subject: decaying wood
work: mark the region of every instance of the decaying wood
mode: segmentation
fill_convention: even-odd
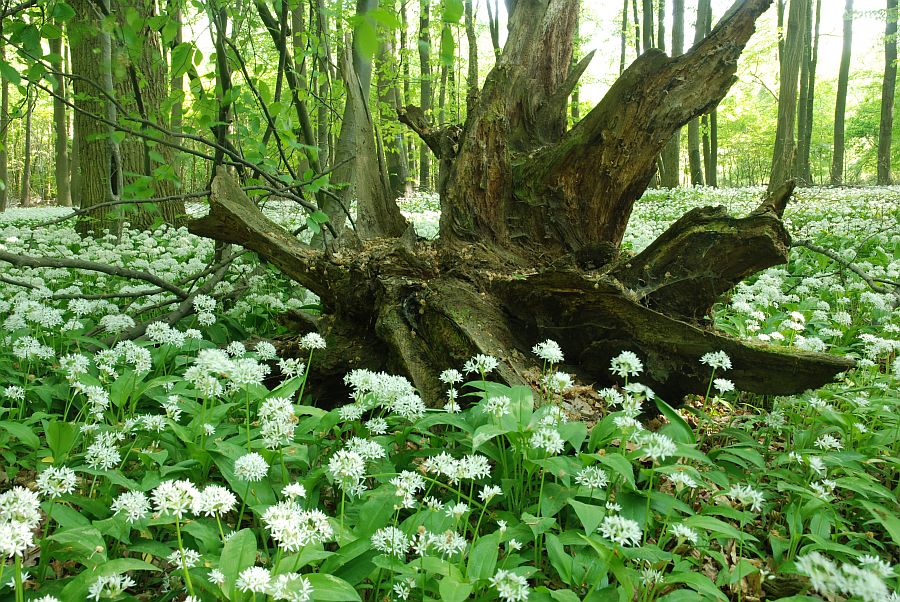
[[[525,372],[536,365],[530,346],[546,337],[558,340],[567,358],[563,368],[594,384],[609,383],[609,359],[627,348],[645,359],[644,381],[675,404],[683,392],[705,392],[709,374],[698,361],[707,352],[725,350],[735,367],[727,374],[744,391],[787,395],[823,385],[853,364],[841,357],[749,344],[713,331],[707,318],[714,303],[739,281],[760,270],[785,262],[791,242],[781,218],[794,186],[786,183],[746,217],[731,217],[721,208],[697,208],[676,221],[659,239],[638,255],[624,257],[618,248],[633,205],[651,178],[657,155],[677,128],[719,102],[733,82],[737,58],[770,0],[740,0],[708,36],[687,53],[673,59],[654,49],[637,58],[605,97],[579,124],[566,131],[565,99],[590,57],[572,69],[572,38],[577,20],[578,0],[518,0],[511,11],[509,40],[462,126],[436,127],[416,106],[399,110],[399,118],[417,132],[440,159],[441,237],[435,242],[418,241],[412,228],[381,228],[381,237],[339,244],[326,251],[313,250],[263,216],[225,170],[219,170],[212,188],[210,215],[192,223],[192,232],[243,245],[265,257],[290,277],[322,297],[323,315],[293,322],[300,333],[318,329],[329,343],[316,373],[336,386],[345,371],[359,367],[405,373],[431,404],[443,404],[444,389],[436,377],[444,368],[459,367],[476,352],[501,358],[498,376],[509,383],[526,383]]]

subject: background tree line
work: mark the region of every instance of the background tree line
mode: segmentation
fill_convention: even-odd
[[[11,202],[25,206],[39,199],[86,206],[117,200],[165,199],[136,208],[127,219],[138,226],[175,218],[183,209],[183,196],[207,189],[215,162],[229,162],[246,172],[259,195],[274,194],[282,185],[303,187],[329,215],[355,198],[354,186],[340,187],[360,175],[354,157],[366,152],[373,156],[367,171],[385,180],[385,194],[395,197],[438,188],[439,163],[427,146],[397,118],[407,105],[416,104],[431,128],[461,123],[503,42],[507,6],[488,0],[483,7],[471,0],[358,0],[354,2],[256,0],[237,3],[140,0],[33,1],[3,7],[2,105],[0,109],[0,180],[0,210]],[[759,33],[743,59],[750,74],[722,103],[675,135],[659,159],[656,185],[758,185],[796,177],[801,184],[889,184],[900,147],[894,143],[894,93],[896,85],[896,0],[885,0],[879,15],[883,22],[884,61],[881,70],[853,63],[854,2],[845,0],[841,69],[835,82],[817,72],[821,39],[823,0],[778,0],[776,29]],[[718,18],[710,0],[623,0],[620,12],[605,15],[619,24],[618,57],[620,73],[639,54],[654,47],[678,55],[709,32]],[[569,103],[570,123],[577,122],[592,103],[575,85]],[[577,41],[575,63],[597,42],[584,35]],[[265,172],[282,172],[289,181],[266,181]],[[364,133],[371,126],[373,145]]]

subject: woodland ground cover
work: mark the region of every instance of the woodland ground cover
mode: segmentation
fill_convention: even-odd
[[[565,343],[535,341],[534,365],[545,377],[539,392],[492,381],[493,357],[478,356],[443,373],[447,398],[424,401],[403,377],[357,370],[347,375],[348,399],[330,412],[302,402],[324,341],[314,334],[304,338],[305,358],[280,358],[266,339],[278,332],[276,316],[287,309],[315,309],[315,299],[248,254],[237,259],[229,277],[193,300],[194,313],[173,326],[156,324],[136,341],[120,340],[135,324],[173,306],[175,295],[111,275],[51,268],[4,268],[0,285],[0,313],[4,316],[0,354],[0,554],[4,559],[0,595],[10,599],[295,600],[615,600],[898,599],[900,550],[900,359],[900,316],[888,283],[900,280],[900,188],[801,190],[784,218],[794,237],[833,251],[882,287],[879,293],[842,263],[804,247],[793,249],[790,262],[738,286],[715,310],[718,328],[757,342],[851,355],[858,367],[827,388],[790,398],[765,398],[736,391],[728,378],[730,359],[718,353],[696,358],[709,368],[709,392],[676,410],[640,383],[644,359],[625,352],[610,365],[621,386],[597,392],[609,411],[589,423],[565,415],[559,404],[577,391],[565,371]],[[160,274],[176,282],[213,264],[214,243],[170,228],[83,241],[66,222],[37,229],[66,210],[10,211],[0,217],[0,246],[16,253],[95,260]],[[639,251],[689,208],[719,203],[740,214],[754,207],[760,190],[650,191],[635,209],[624,247]],[[436,198],[420,195],[402,204],[424,237],[436,233]],[[291,205],[272,204],[271,215],[289,221]],[[644,421],[646,409],[659,410],[661,418]]]

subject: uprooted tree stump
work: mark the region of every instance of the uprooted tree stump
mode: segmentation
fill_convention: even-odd
[[[739,389],[766,394],[791,394],[823,385],[853,364],[842,357],[750,344],[715,332],[707,319],[714,303],[738,282],[756,272],[786,262],[791,240],[781,220],[794,184],[782,185],[745,218],[730,217],[720,207],[689,211],[639,255],[627,256],[618,252],[633,205],[651,180],[658,154],[676,129],[715,106],[733,83],[737,59],[770,0],[740,0],[707,37],[683,56],[672,58],[654,49],[638,58],[583,121],[566,131],[566,100],[591,56],[570,68],[578,0],[513,0],[508,42],[463,125],[435,127],[414,106],[400,111],[400,119],[420,134],[440,160],[441,221],[438,241],[418,241],[410,225],[401,237],[369,232],[365,241],[348,231],[323,250],[311,248],[264,216],[222,167],[213,182],[210,214],[189,225],[194,233],[242,245],[258,253],[321,298],[322,316],[295,315],[298,331],[318,330],[330,345],[316,368],[318,377],[334,384],[350,368],[386,369],[407,375],[431,403],[443,396],[437,375],[480,352],[500,358],[499,377],[512,384],[525,382],[524,372],[536,364],[530,346],[548,337],[558,341],[566,355],[565,368],[587,383],[609,384],[608,359],[628,349],[645,359],[645,383],[676,403],[684,392],[705,392],[708,374],[697,362],[706,351],[725,350],[735,366],[728,374]]]

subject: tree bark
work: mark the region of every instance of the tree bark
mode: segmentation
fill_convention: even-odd
[[[778,118],[772,164],[768,188],[770,192],[789,179],[793,169],[795,150],[795,127],[799,66],[803,47],[805,43],[803,23],[806,12],[806,6],[809,0],[791,0],[789,10],[788,22],[783,54],[781,58],[781,79],[779,89]]]
[[[391,37],[385,37],[382,41],[377,71],[379,75],[378,94],[380,101],[380,120],[382,124],[389,123],[390,127],[384,135],[385,139],[384,148],[386,167],[392,199],[412,193],[409,180],[406,145],[403,131],[397,129],[396,118],[398,109],[402,107],[401,93],[398,83],[400,76]]]
[[[430,20],[430,0],[420,0],[420,19],[418,37],[418,47],[420,71],[420,105],[427,118],[432,108],[432,85]],[[419,170],[419,187],[422,191],[431,189],[431,154],[426,145],[420,145]]]
[[[464,8],[465,12],[465,26],[467,39],[468,53],[466,106],[468,112],[473,110],[476,102],[479,88],[478,73],[478,51],[472,0],[465,0]]]
[[[897,0],[886,0],[885,64],[882,88],[878,151],[877,179],[878,185],[888,185],[892,184],[891,167],[891,154],[894,104],[897,73],[897,22],[898,18],[897,9],[898,5]]]
[[[169,73],[159,33],[145,25],[139,32],[139,42],[132,47],[125,46],[118,49],[116,61],[122,73],[117,83],[118,99],[125,112],[119,119],[127,122],[129,117],[156,122],[169,130],[171,124],[172,108],[168,112],[163,108],[169,96]],[[177,195],[175,163],[175,155],[171,147],[163,145],[152,147],[144,140],[131,137],[120,144],[124,183],[131,190],[140,190],[133,196],[144,197],[171,197]],[[127,216],[131,226],[140,229],[148,229],[161,222],[176,225],[183,221],[185,209],[182,199],[158,202],[153,209],[141,203]],[[144,20],[154,16],[152,5],[140,0],[119,0],[117,13],[120,19],[120,26],[125,27],[124,16],[128,9],[134,9]],[[139,121],[132,121],[134,129],[143,129]]]
[[[704,171],[701,153],[701,125],[699,117],[688,122],[688,154],[691,186],[702,186],[704,182]],[[707,22],[711,22],[711,0],[699,0],[698,6],[697,21],[695,25],[695,36],[694,41],[695,45],[703,39],[707,30]]]
[[[643,46],[645,50],[651,48],[657,47],[654,38],[654,21],[653,0],[642,0],[642,20]]]
[[[26,94],[25,105],[24,142],[23,167],[20,182],[20,203],[22,207],[29,207],[31,204],[31,182],[32,160],[32,131],[33,113],[36,100],[34,92],[30,91]]]
[[[9,119],[9,81],[5,78],[0,78],[0,182],[2,182],[2,187],[0,187],[0,212],[5,212],[8,206],[9,191],[8,164],[8,133],[10,120]],[[5,45],[0,41],[0,60],[5,60]],[[2,30],[2,20],[0,20],[0,30]]]
[[[671,188],[677,188],[680,184],[681,159],[680,154],[681,146],[680,129],[675,132],[661,155],[663,168],[660,179],[662,187]],[[673,24],[672,29],[672,56],[676,57],[682,54],[684,50],[684,0],[673,0],[672,7]]]
[[[350,365],[400,372],[411,378],[429,404],[442,404],[438,374],[480,352],[500,358],[499,376],[508,383],[523,383],[535,362],[527,358],[534,341],[549,337],[559,340],[569,361],[564,368],[598,387],[610,382],[607,359],[627,348],[648,359],[647,383],[676,404],[685,391],[705,392],[709,373],[701,373],[698,359],[703,353],[723,349],[733,358],[735,383],[746,390],[780,395],[818,386],[853,364],[845,358],[754,346],[714,332],[706,319],[715,300],[741,279],[758,270],[786,261],[790,240],[781,219],[792,185],[780,187],[748,216],[736,219],[713,207],[691,211],[639,255],[620,254],[619,245],[633,205],[651,179],[657,156],[677,128],[716,105],[733,83],[737,60],[759,17],[772,0],[745,0],[736,5],[709,35],[687,53],[674,59],[652,48],[634,62],[598,105],[570,130],[566,127],[567,99],[591,55],[571,66],[578,5],[577,0],[518,1],[510,14],[509,38],[495,67],[487,77],[475,107],[460,127],[438,127],[419,107],[406,107],[398,116],[419,135],[440,161],[441,235],[437,241],[419,242],[411,229],[354,246],[351,240],[336,253],[314,250],[263,216],[224,169],[220,169],[213,184],[210,215],[189,225],[192,232],[239,244],[256,252],[321,298],[322,312],[318,317],[296,314],[290,324],[302,333],[316,328],[329,342],[319,370],[335,384]]]
[[[845,148],[845,122],[850,63],[852,47],[853,19],[853,0],[846,0],[843,21],[843,45],[839,71],[835,109],[833,144],[833,153],[831,169],[831,186],[838,186],[843,185]]]
[[[72,202],[69,183],[69,167],[68,144],[69,134],[66,107],[61,98],[53,97],[53,104],[54,154],[55,158],[54,165],[57,204],[63,206],[71,206]],[[48,40],[50,52],[53,57],[51,64],[55,70],[62,72],[62,38],[53,38]],[[53,93],[62,98],[66,97],[65,77],[57,76],[53,83]]]
[[[822,0],[816,0],[815,22],[810,60],[807,75],[807,91],[804,115],[805,119],[801,126],[802,136],[798,136],[797,165],[796,171],[798,180],[801,185],[813,185],[810,164],[810,157],[812,142],[812,133],[814,122],[814,108],[816,75],[819,47]]]
[[[797,151],[794,174],[801,184],[807,184],[801,177],[801,157],[810,155],[808,146],[811,142],[811,137],[807,131],[808,122],[807,115],[810,106],[809,99],[810,70],[812,59],[812,44],[806,43],[803,48],[800,71],[798,109],[797,120],[798,125],[797,142]],[[804,23],[805,38],[811,41],[813,32],[813,7],[811,2],[808,2]]]
[[[628,0],[623,0],[623,5],[620,35],[620,42],[621,48],[620,52],[619,75],[621,76],[625,69],[626,60],[627,38],[628,12]]]
[[[75,0],[71,3],[76,15],[67,23],[70,43],[71,67],[74,75],[73,90],[77,110],[74,117],[75,135],[73,146],[77,149],[78,187],[74,190],[81,208],[90,210],[78,223],[77,229],[82,234],[94,233],[100,235],[105,230],[116,231],[119,223],[108,206],[90,211],[91,206],[115,200],[119,190],[113,186],[118,184],[117,161],[113,151],[115,145],[110,140],[110,128],[92,116],[107,118],[110,114],[109,102],[94,87],[109,77],[103,73],[108,70],[110,57],[104,57],[100,18],[93,3],[86,0]]]

